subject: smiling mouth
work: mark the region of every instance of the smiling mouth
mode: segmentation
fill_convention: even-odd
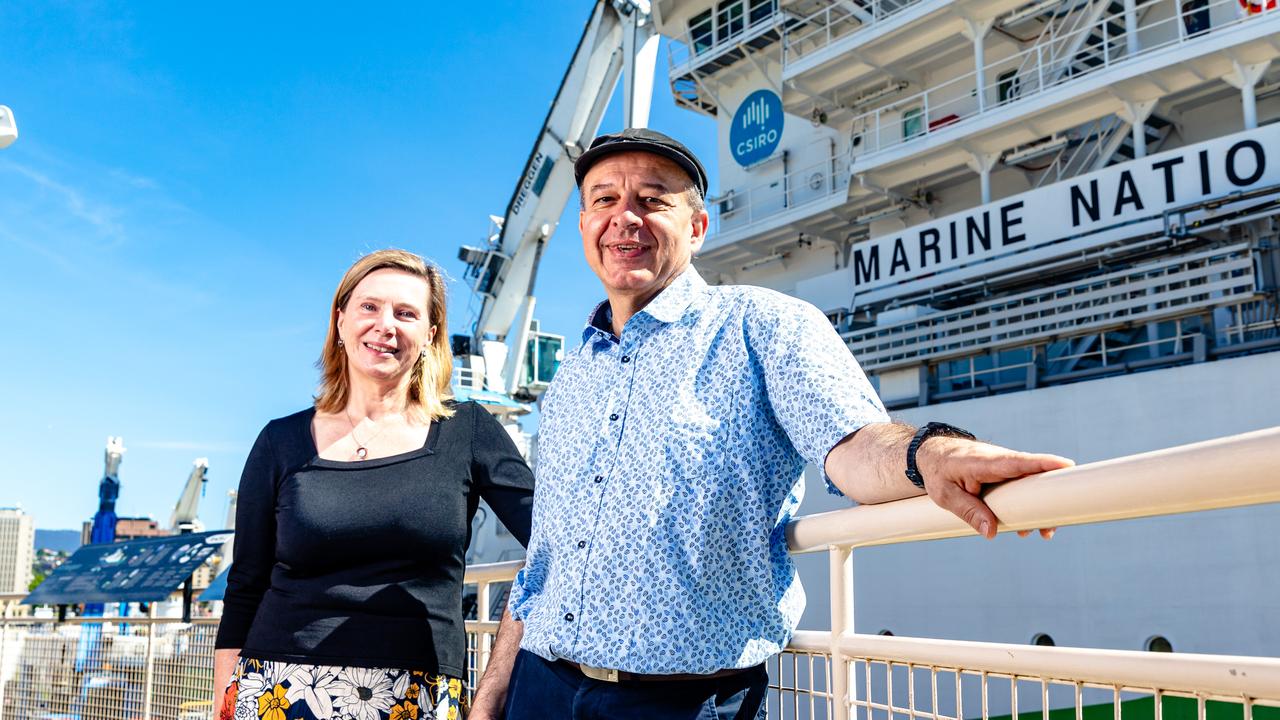
[[[622,243],[609,246],[610,251],[625,257],[634,257],[648,250],[645,245],[634,243]]]
[[[394,356],[400,351],[396,348],[375,343],[364,342],[363,345],[376,353],[387,354]]]

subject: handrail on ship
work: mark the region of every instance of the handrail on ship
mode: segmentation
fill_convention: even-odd
[[[964,713],[965,698],[979,685],[983,718],[1000,682],[1007,684],[1018,717],[1018,683],[1035,683],[1047,719],[1051,686],[1074,691],[1078,719],[1086,692],[1110,694],[1119,718],[1121,704],[1136,691],[1155,697],[1157,719],[1162,698],[1191,698],[1198,720],[1206,720],[1206,701],[1228,701],[1243,706],[1242,720],[1254,720],[1254,707],[1280,708],[1280,659],[1180,653],[1172,655],[1145,652],[1035,646],[856,634],[853,630],[852,551],[858,548],[974,535],[973,529],[923,496],[885,504],[860,506],[802,517],[789,524],[786,537],[792,554],[828,551],[832,616],[830,632],[798,631],[783,655],[771,662],[771,702],[789,717],[826,717],[842,720],[852,717],[952,720],[975,716],[976,706]],[[1280,502],[1280,426],[1041,474],[993,487],[983,497],[1001,519],[1000,532],[1141,518]],[[51,687],[53,668],[62,667],[69,678],[80,626],[91,625],[116,634],[115,646],[122,651],[146,652],[145,672],[155,674],[156,703],[189,708],[180,720],[199,717],[199,707],[209,708],[214,619],[188,623],[166,618],[81,618],[57,624],[47,618],[7,617],[20,595],[6,593],[0,621],[0,720],[48,711],[51,698],[79,686]],[[483,671],[498,623],[489,613],[492,586],[513,580],[521,561],[470,565],[463,582],[477,587],[478,620],[469,621],[469,681],[474,683]],[[127,707],[94,707],[100,720],[125,720]],[[941,708],[954,681],[953,713]],[[20,671],[32,662],[43,669],[36,673]],[[903,669],[911,680],[902,685]]]

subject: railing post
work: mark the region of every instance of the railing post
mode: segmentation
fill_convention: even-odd
[[[0,720],[3,720],[5,713],[5,695],[7,674],[5,671],[7,640],[8,630],[9,605],[8,601],[4,601],[3,610],[0,614]]]
[[[854,626],[852,548],[834,546],[828,549],[831,632],[830,663],[832,699],[835,706],[831,716],[835,720],[848,720],[850,715],[849,664],[840,647],[840,639],[847,633],[853,633]]]
[[[481,622],[490,622],[490,581],[479,582],[477,589],[477,619]],[[477,676],[482,675],[488,661],[492,646],[491,635],[487,631],[479,633],[477,652]]]
[[[146,625],[148,629],[144,667],[143,711],[142,716],[144,720],[152,720],[152,716],[154,685],[154,658],[155,634],[158,626],[155,621],[156,617],[156,602],[149,604],[148,613],[149,621]]]
[[[1045,88],[1044,77],[1044,69],[1043,46],[1037,44],[1036,48],[1037,62],[1037,71],[1038,81],[1037,92],[1043,92]]]

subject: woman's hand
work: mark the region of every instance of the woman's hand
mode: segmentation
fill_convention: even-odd
[[[234,698],[227,699],[226,691],[229,684],[240,654],[240,649],[217,649],[214,654],[214,683],[213,716],[214,720],[233,720],[235,703]]]

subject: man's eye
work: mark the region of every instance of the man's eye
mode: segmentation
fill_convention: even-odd
[[[361,309],[365,311],[376,311],[376,306],[371,303],[362,303],[360,306]]]
[[[418,316],[412,311],[407,310],[403,310],[399,312],[400,316],[410,319],[414,319]]]

